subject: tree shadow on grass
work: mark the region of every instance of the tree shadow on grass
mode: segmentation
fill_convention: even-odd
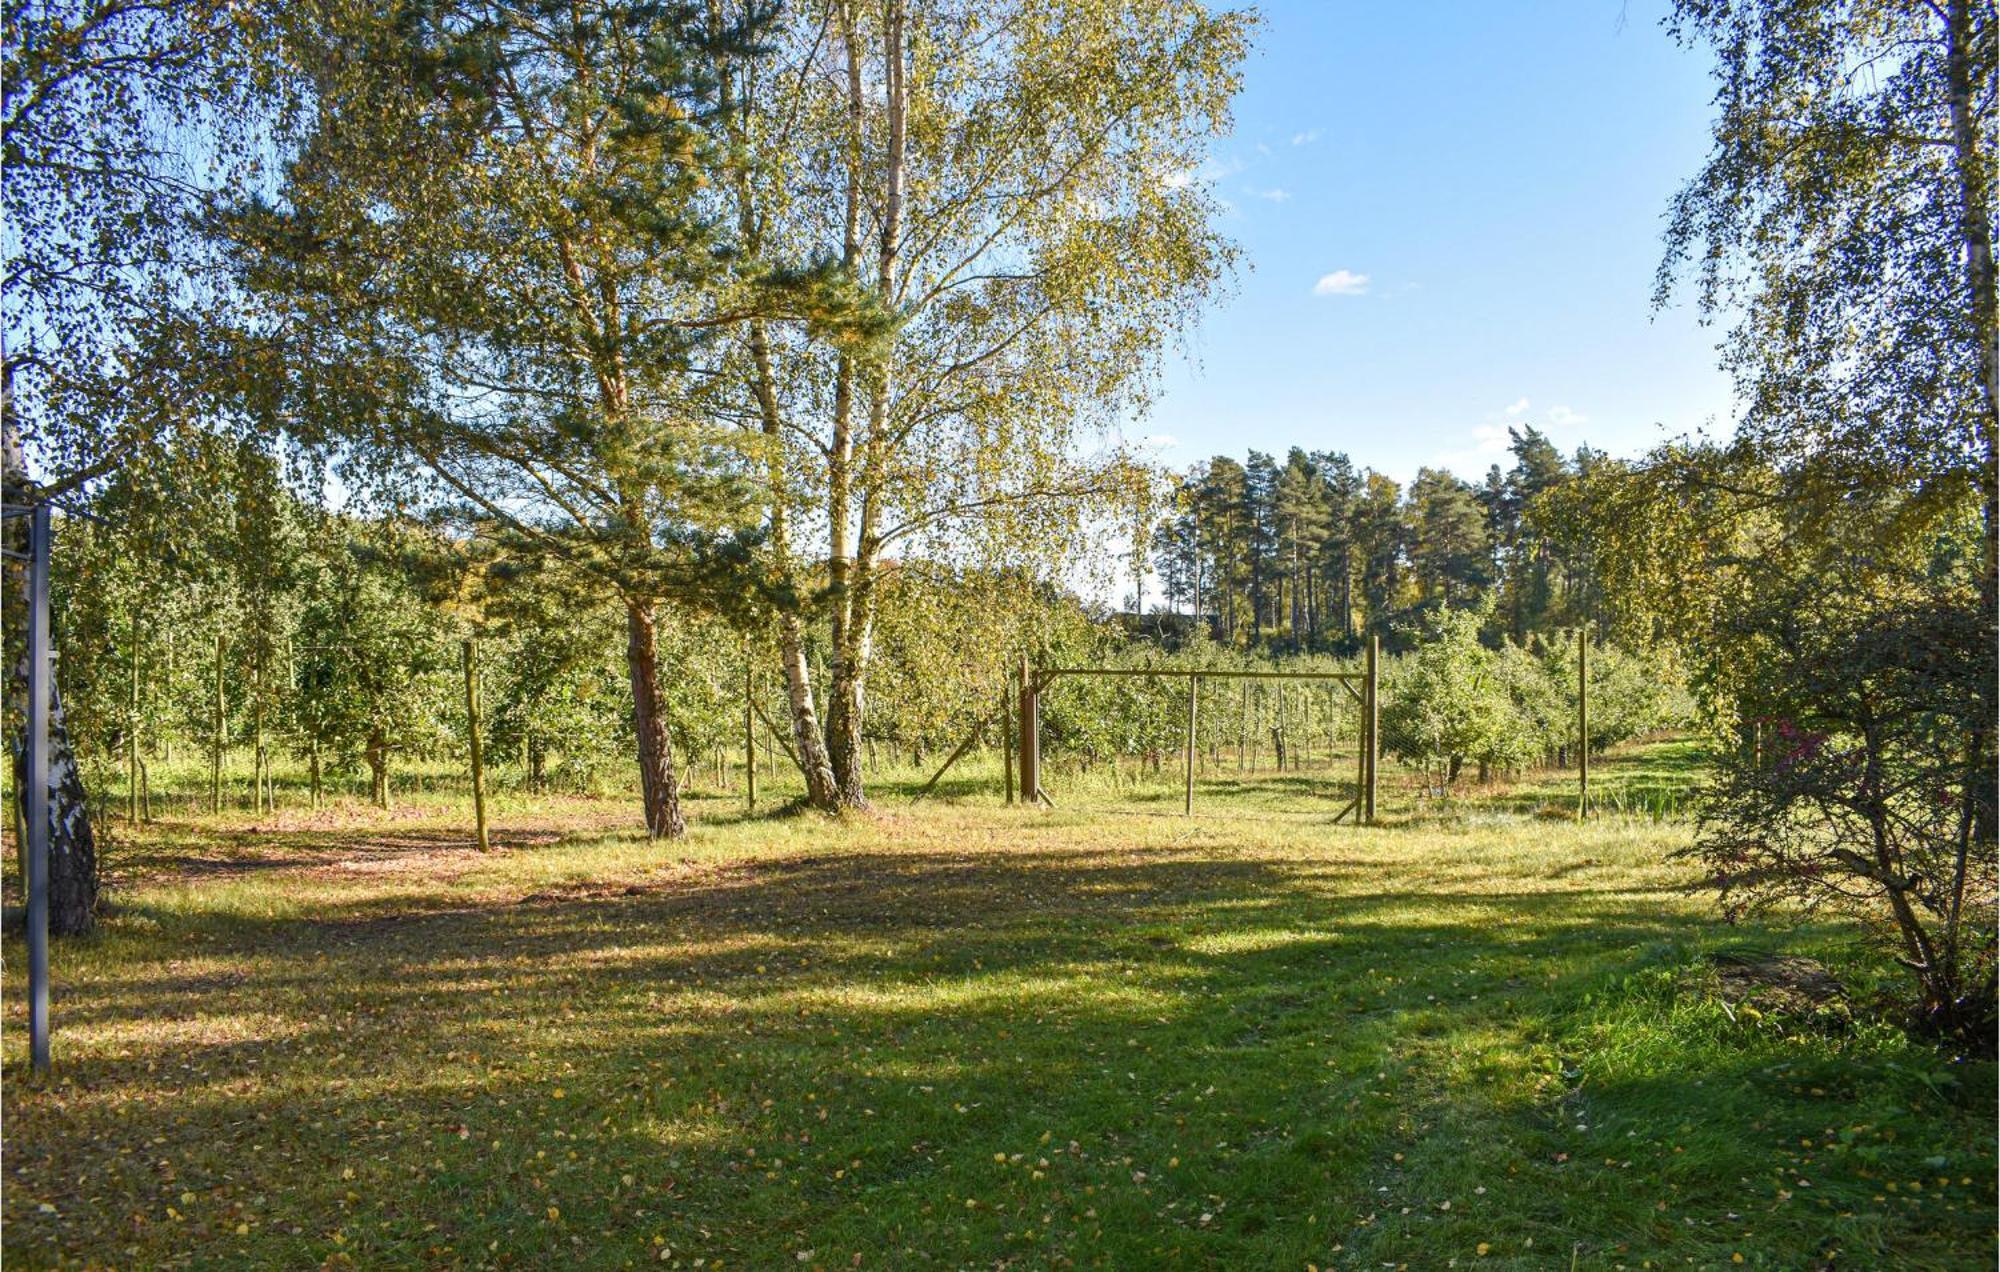
[[[1492,1223],[1559,1224],[1606,1249],[1646,1214],[1635,1197],[1579,1215],[1549,1200],[1576,1176],[1532,1166],[1552,1121],[1451,1071],[1464,1048],[1507,1058],[1552,1050],[1569,1005],[1706,939],[1697,920],[1617,888],[1448,894],[1395,884],[1381,861],[1212,858],[1193,852],[1027,847],[1001,853],[835,850],[710,867],[674,879],[557,888],[409,914],[368,898],[340,901],[310,923],[238,915],[207,940],[188,914],[135,907],[100,952],[113,960],[63,999],[58,1025],[71,1031],[58,1093],[8,1083],[8,1249],[35,1263],[55,1252],[106,1262],[235,1261],[295,1266],[342,1253],[362,1264],[466,1260],[619,1265],[669,1246],[756,1267],[872,1256],[880,1264],[994,1262],[1283,1266],[1382,1239],[1363,1224],[1404,1176],[1391,1154],[1485,1136],[1531,1183]],[[1741,1186],[1718,1176],[1687,1181],[1704,1199]],[[1721,1082],[1740,1056],[1693,1057]],[[1443,1246],[1411,1225],[1419,1262]],[[163,1192],[183,1219],[162,1219]]]

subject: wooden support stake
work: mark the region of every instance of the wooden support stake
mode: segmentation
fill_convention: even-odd
[[[925,798],[949,769],[973,747],[985,730],[998,719],[1004,717],[1005,710],[1004,701],[1002,707],[976,723],[965,738],[913,798],[912,803]]]
[[[794,765],[803,769],[796,752],[788,741],[755,700],[751,699],[751,706],[757,717],[766,727],[771,737],[790,759]]]
[[[1023,802],[1032,806],[1038,799],[1043,798],[1040,781],[1038,722],[1038,683],[1024,654],[1019,662],[1019,745],[1020,786]]]
[[[224,673],[225,638],[219,631],[215,638],[215,692],[213,710],[210,809],[211,814],[220,812],[222,796],[222,774],[225,734],[225,696]]]
[[[1015,801],[1014,763],[1015,759],[1014,714],[1011,703],[1011,687],[1003,683],[1002,695],[1003,774],[1005,805],[1012,806]]]
[[[756,738],[752,705],[755,699],[753,674],[746,645],[744,680],[745,706],[743,714],[743,736],[745,752],[746,805],[749,810],[755,810],[757,798],[756,781]]]
[[[1185,737],[1184,815],[1192,815],[1195,769],[1197,714],[1199,676],[1191,673],[1188,679],[1188,692]]]
[[[477,849],[483,853],[491,850],[485,800],[480,708],[474,641],[468,637],[461,642],[466,704],[469,753],[474,803]]]
[[[1375,823],[1378,782],[1379,754],[1379,695],[1380,637],[1371,635],[1367,652],[1366,713],[1366,784],[1364,794],[1363,821],[1371,825]]]
[[[1357,691],[1350,684],[1349,689],[1356,699],[1357,711],[1356,781],[1353,808],[1356,814],[1355,825],[1362,825],[1361,812],[1365,803],[1368,780],[1368,725],[1367,695],[1368,681],[1364,679],[1361,689]]]
[[[130,688],[127,747],[128,790],[127,811],[129,822],[137,823],[140,818],[139,774],[141,765],[139,748],[141,688],[139,637],[139,626],[135,615],[131,624],[132,638]]]
[[[1589,758],[1589,713],[1588,696],[1589,650],[1587,625],[1580,625],[1578,631],[1578,669],[1579,681],[1577,737],[1577,748],[1579,767],[1579,817],[1588,814]]]

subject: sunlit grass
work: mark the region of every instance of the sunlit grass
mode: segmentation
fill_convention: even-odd
[[[1722,927],[1667,854],[1687,839],[1686,823],[1634,805],[1583,821],[1538,814],[1574,775],[1550,775],[1439,803],[1392,780],[1381,828],[1332,826],[1329,802],[1284,774],[1216,777],[1187,819],[1169,780],[1157,805],[1063,798],[1055,812],[1001,808],[997,759],[982,756],[912,807],[924,771],[890,776],[876,817],[778,816],[783,783],[748,817],[737,792],[701,797],[688,839],[657,846],[632,833],[626,801],[569,797],[505,805],[492,855],[468,847],[463,800],[439,789],[385,814],[361,805],[174,820],[114,832],[112,911],[99,938],[57,948],[56,1076],[45,1086],[26,1074],[18,941],[7,945],[5,1245],[9,1264],[188,1265],[847,1267],[1033,1267],[1722,1266],[1990,1267],[1994,1259],[1994,1071],[1949,1063],[1853,1005],[1839,1018],[1744,1011],[1718,999],[1709,955],[1746,943],[1819,957],[1858,985],[1883,972],[1840,926]],[[1603,787],[1687,785],[1699,757],[1673,742],[1616,756],[1592,775]]]

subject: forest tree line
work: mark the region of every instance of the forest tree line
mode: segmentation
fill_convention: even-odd
[[[1194,616],[1223,643],[1296,651],[1353,651],[1371,634],[1396,651],[1413,647],[1444,611],[1487,608],[1485,634],[1492,643],[1504,636],[1515,642],[1599,621],[1604,608],[1587,536],[1533,517],[1537,499],[1591,474],[1606,456],[1585,446],[1569,459],[1533,426],[1510,430],[1509,466],[1493,465],[1480,485],[1438,468],[1423,468],[1407,486],[1355,464],[1346,454],[1292,448],[1282,460],[1252,450],[1243,463],[1220,455],[1177,476],[1168,495],[1170,511],[1147,538],[1135,565],[1158,573],[1169,610]],[[1143,601],[1143,574],[1132,597]]]

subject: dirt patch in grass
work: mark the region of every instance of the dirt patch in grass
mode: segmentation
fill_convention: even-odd
[[[1807,1015],[1845,1003],[1845,989],[1826,966],[1810,957],[1774,953],[1749,959],[1718,958],[1716,972],[1720,997],[1733,1005],[1753,1000],[1765,1009]]]

